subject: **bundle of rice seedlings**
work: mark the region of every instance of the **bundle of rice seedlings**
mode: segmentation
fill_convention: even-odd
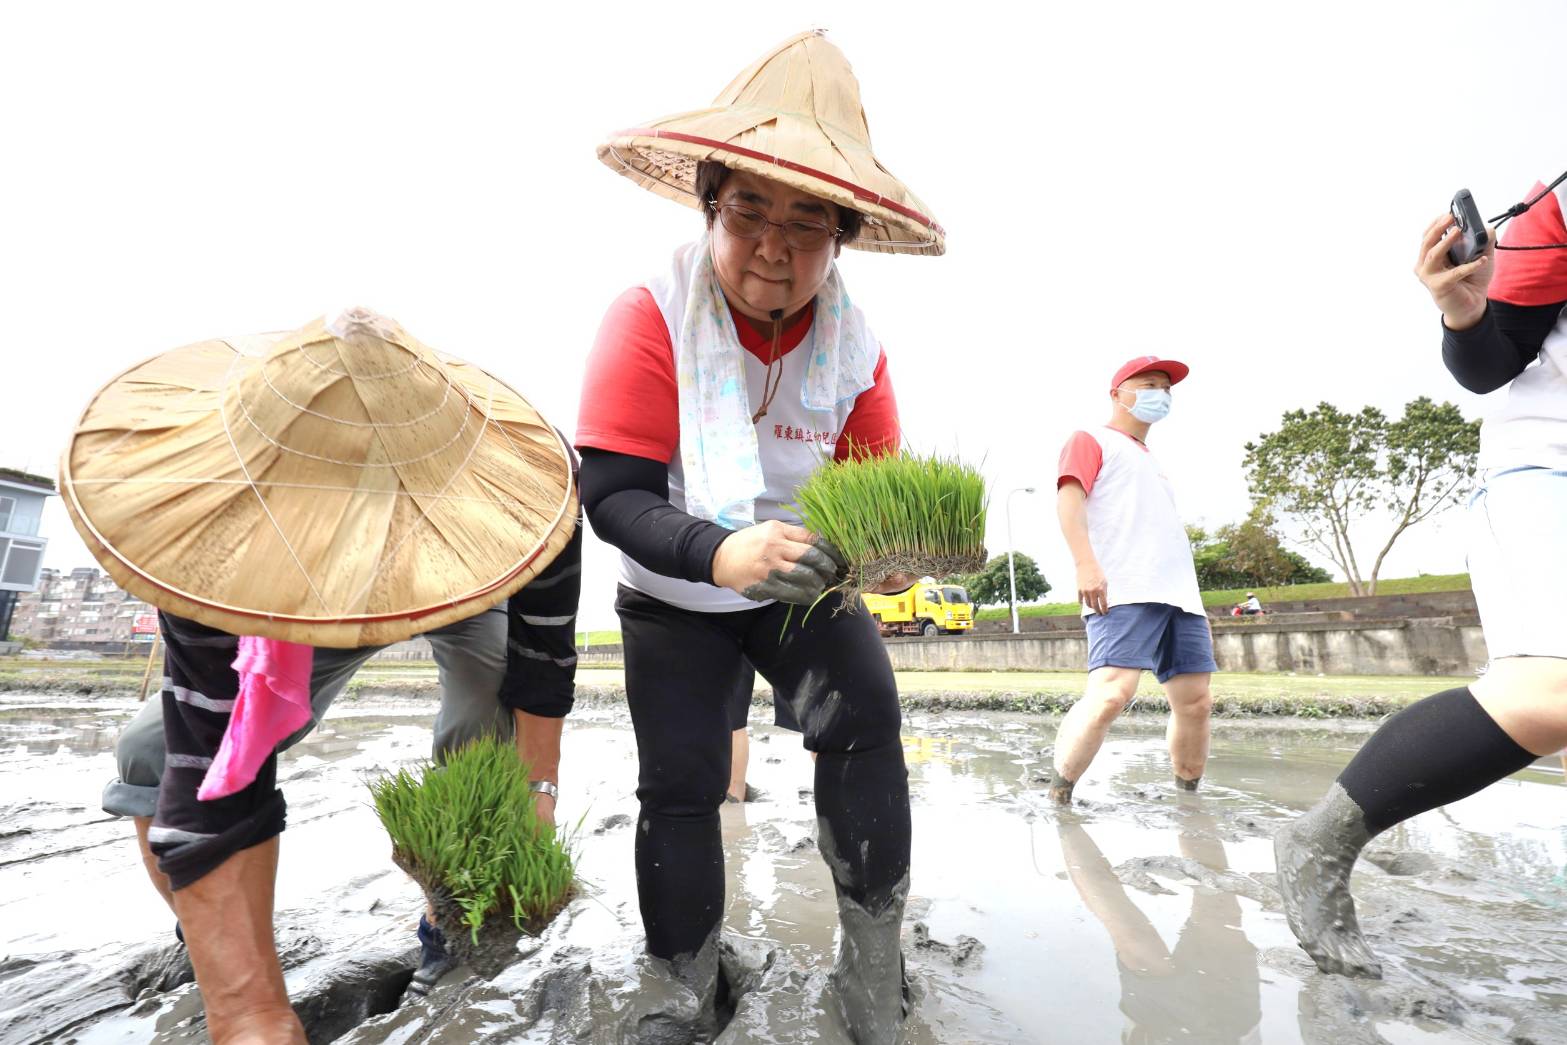
[[[986,560],[984,538],[987,496],[984,480],[978,470],[951,457],[906,455],[863,458],[829,464],[819,468],[797,492],[795,505],[804,526],[836,545],[851,566],[843,588],[850,607],[857,605],[859,593],[872,590],[897,573],[941,578],[982,568]]]
[[[538,820],[526,770],[511,743],[485,737],[450,753],[442,764],[428,763],[370,783],[375,809],[392,840],[394,861],[421,885],[457,956],[471,960],[479,949],[481,927],[498,942],[524,931],[537,934],[561,910],[573,891],[573,856],[567,842]],[[470,930],[466,935],[453,929],[460,925]]]

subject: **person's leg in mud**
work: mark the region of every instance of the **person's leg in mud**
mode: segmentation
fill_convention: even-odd
[[[1302,947],[1324,972],[1379,977],[1381,967],[1363,938],[1350,888],[1351,871],[1364,845],[1375,835],[1426,810],[1457,801],[1567,745],[1567,621],[1561,611],[1562,590],[1567,589],[1567,553],[1561,539],[1561,519],[1567,507],[1567,474],[1528,468],[1491,477],[1475,495],[1468,512],[1468,566],[1491,664],[1475,684],[1430,696],[1391,716],[1357,753],[1321,802],[1275,835],[1277,871],[1287,919]]]
[[[304,1029],[291,1006],[276,951],[273,927],[273,903],[280,839],[277,835],[235,853],[201,877],[174,892],[174,908],[186,930],[187,943],[206,1014],[207,1032],[215,1045],[271,1045],[275,1043],[302,1045],[307,1041]]]
[[[1211,675],[1205,672],[1176,675],[1165,682],[1164,687],[1171,710],[1167,731],[1167,739],[1173,772],[1177,785],[1185,790],[1196,791],[1204,772],[1209,751],[1211,710]]]
[[[140,855],[154,888],[172,910],[173,896],[166,876],[157,869],[158,860],[147,840],[156,810],[165,761],[164,710],[166,696],[182,702],[211,703],[201,691],[172,685],[167,652],[159,698],[147,700],[116,740],[117,777],[104,788],[102,808],[112,815],[132,817]],[[313,729],[356,671],[379,647],[370,647],[354,650],[316,649],[312,661],[312,720],[280,745],[279,751],[295,744]],[[203,648],[212,658],[226,657],[229,665],[237,654],[237,638],[219,632],[199,633],[188,627],[181,629],[192,649]],[[173,618],[176,627],[183,619]]]
[[[163,613],[160,623],[166,643],[166,684],[162,694],[165,753],[155,815],[146,835],[160,872],[167,877],[206,1010],[209,1030],[215,1042],[304,1042],[304,1032],[289,1004],[275,947],[272,920],[278,837],[284,828],[285,802],[276,785],[277,754],[268,755],[251,784],[226,797],[200,801],[195,795],[223,739],[237,694],[238,678],[232,667],[237,639],[216,630]]]
[[[805,747],[817,756],[814,773],[819,848],[835,880],[842,930],[839,954],[831,977],[844,1016],[858,1045],[878,1045],[896,1040],[907,1011],[900,933],[909,884],[911,821],[908,780],[901,740],[901,716],[896,683],[886,650],[869,613],[848,611],[837,594],[807,612],[778,603],[760,612],[747,626],[745,655],[802,727]]]
[[[1509,657],[1494,661],[1486,675],[1474,684],[1430,696],[1391,716],[1357,753],[1321,802],[1275,835],[1277,871],[1287,919],[1300,944],[1323,972],[1379,977],[1382,969],[1363,937],[1349,886],[1351,871],[1363,847],[1376,835],[1422,812],[1460,800],[1558,750],[1567,742],[1567,658]]]
[[[717,938],[724,907],[725,873],[719,814],[728,781],[731,734],[726,701],[746,669],[738,631],[762,609],[708,614],[684,610],[622,586],[615,602],[622,626],[627,698],[637,743],[639,816],[635,842],[635,864],[639,904],[650,956],[668,962],[671,973],[695,992],[703,1026],[692,1030],[710,1030],[718,990]]]
[[[1084,621],[1088,642],[1088,684],[1084,696],[1066,713],[1058,730],[1054,748],[1055,778],[1050,790],[1051,798],[1062,803],[1070,802],[1076,785],[1098,752],[1112,724],[1133,699],[1143,670],[1162,670],[1164,679],[1177,672],[1175,661],[1176,652],[1188,653],[1189,638],[1184,629],[1180,637],[1188,641],[1178,644],[1173,641],[1180,612],[1175,606],[1152,603],[1112,605],[1106,613],[1089,615]]]
[[[1070,802],[1075,787],[1099,750],[1111,726],[1135,695],[1144,668],[1107,665],[1091,669],[1085,694],[1068,711],[1057,730],[1054,751],[1055,776],[1050,789],[1051,798],[1063,803]]]
[[[747,789],[746,776],[748,771],[750,743],[747,726],[731,730],[731,765],[730,778],[726,791],[726,802],[741,803],[747,801]]]
[[[1162,685],[1171,708],[1167,737],[1176,786],[1188,791],[1196,791],[1203,774],[1209,751],[1211,707],[1211,677],[1217,666],[1213,653],[1210,625],[1205,616],[1179,611],[1172,614],[1159,642],[1156,653],[1156,677]]]
[[[755,671],[747,668],[728,701],[731,732],[731,759],[730,779],[726,791],[726,802],[739,803],[753,800],[757,792],[747,784],[750,744],[748,731],[749,715],[754,692]]]

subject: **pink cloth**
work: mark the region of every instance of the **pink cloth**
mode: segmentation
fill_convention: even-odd
[[[219,799],[236,793],[253,782],[262,764],[280,742],[304,726],[311,719],[310,686],[313,652],[311,646],[255,637],[241,637],[234,667],[240,678],[235,705],[218,751],[196,795],[201,800]]]

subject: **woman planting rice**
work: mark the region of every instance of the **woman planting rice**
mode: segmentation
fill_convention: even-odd
[[[598,151],[605,163],[645,187],[703,210],[708,233],[675,254],[669,271],[618,298],[604,321],[589,363],[580,416],[583,499],[596,532],[623,552],[619,596],[629,702],[639,750],[638,891],[649,951],[695,992],[709,1021],[717,988],[716,938],[723,912],[724,872],[718,815],[729,777],[730,729],[724,701],[749,663],[771,683],[781,712],[795,719],[814,754],[820,847],[834,878],[845,933],[831,981],[853,1036],[862,1043],[893,1041],[905,1015],[899,931],[908,885],[910,818],[897,695],[890,664],[869,614],[835,613],[843,593],[829,594],[815,614],[799,611],[838,583],[843,565],[789,507],[804,480],[828,459],[893,452],[899,443],[898,415],[884,357],[833,263],[843,247],[940,255],[944,236],[918,200],[873,159],[853,77],[843,56],[818,33],[793,38],[738,77],[711,108],[617,134]]]

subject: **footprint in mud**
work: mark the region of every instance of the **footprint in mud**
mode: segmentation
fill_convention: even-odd
[[[978,966],[980,956],[984,950],[984,944],[976,938],[961,934],[950,944],[931,937],[929,927],[924,921],[916,921],[912,927],[913,949],[925,957],[943,959],[956,968],[970,968]]]
[[[1458,996],[1440,984],[1414,980],[1396,974],[1381,981],[1322,975],[1304,975],[1298,999],[1299,1023],[1303,1038],[1311,1045],[1338,1045],[1345,1042],[1386,1041],[1374,1028],[1375,1020],[1417,1021],[1445,1025],[1454,1031],[1466,1024],[1469,1011]],[[1309,961],[1302,953],[1299,959],[1309,965]],[[1270,951],[1268,959],[1277,956]]]

